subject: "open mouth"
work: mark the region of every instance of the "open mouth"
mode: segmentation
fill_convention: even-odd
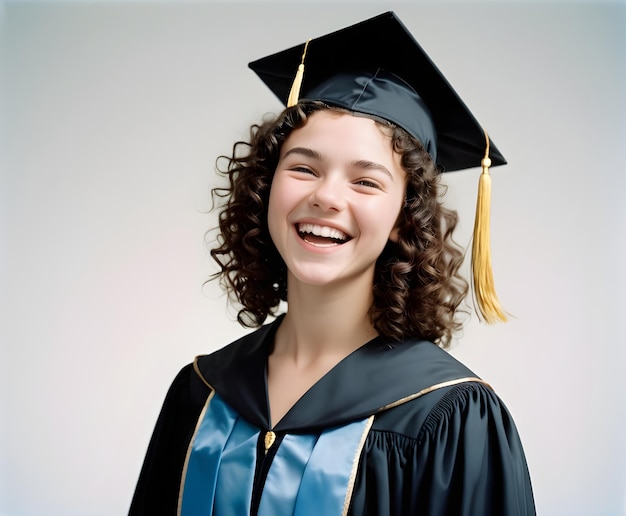
[[[308,243],[320,247],[326,247],[337,246],[345,243],[352,238],[336,228],[307,223],[302,223],[295,226],[300,237]]]

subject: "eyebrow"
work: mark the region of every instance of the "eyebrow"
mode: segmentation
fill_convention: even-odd
[[[389,176],[392,181],[394,180],[393,176],[387,168],[381,164],[374,162],[366,160],[358,160],[350,163],[357,168],[366,169],[372,170],[373,169],[379,170]]]
[[[282,159],[287,157],[292,154],[298,154],[314,159],[318,160],[322,160],[322,155],[318,152],[312,149],[303,147],[295,147],[288,150],[285,154]]]
[[[389,176],[392,181],[394,180],[393,176],[387,168],[381,164],[367,160],[353,160],[350,164],[357,168],[369,170],[378,170]],[[323,157],[322,154],[315,150],[304,147],[295,147],[288,150],[284,155],[282,159],[284,159],[292,154],[299,154],[309,158],[322,161]]]

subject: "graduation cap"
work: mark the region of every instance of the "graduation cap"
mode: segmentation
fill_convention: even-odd
[[[489,139],[487,134],[449,83],[393,11],[378,16],[249,63],[250,67],[286,106],[292,106],[300,100],[318,100],[327,104],[388,121],[402,128],[419,140],[444,173],[482,165],[472,251],[472,280],[479,313],[488,322],[505,321],[506,317],[495,292],[489,244],[490,166],[506,164],[506,160]]]

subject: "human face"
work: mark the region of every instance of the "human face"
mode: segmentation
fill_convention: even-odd
[[[405,174],[400,165],[398,154],[392,150],[391,140],[372,119],[326,110],[311,115],[303,127],[293,131],[283,144],[271,188],[268,211],[268,222],[270,234],[289,271],[289,280],[312,285],[328,285],[352,281],[358,278],[365,279],[370,288],[373,280],[375,263],[389,239],[395,239],[395,226],[405,195]]]

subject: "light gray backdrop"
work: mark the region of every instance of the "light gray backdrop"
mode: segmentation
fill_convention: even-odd
[[[4,7],[1,181],[1,356],[0,515],[108,515],[125,514],[162,399],[174,374],[197,354],[212,351],[242,334],[215,285],[201,286],[213,269],[202,237],[215,221],[207,212],[215,158],[246,134],[248,125],[266,112],[279,110],[278,102],[246,67],[248,61],[390,9],[396,11],[467,102],[511,163],[493,171],[493,256],[499,296],[513,316],[511,323],[490,328],[472,319],[452,351],[495,387],[515,417],[526,449],[540,515],[620,515],[625,513],[624,377],[625,239],[626,101],[626,3],[412,2],[160,3],[9,3]],[[479,170],[450,175],[448,203],[459,210],[463,223],[457,239],[468,245]]]

